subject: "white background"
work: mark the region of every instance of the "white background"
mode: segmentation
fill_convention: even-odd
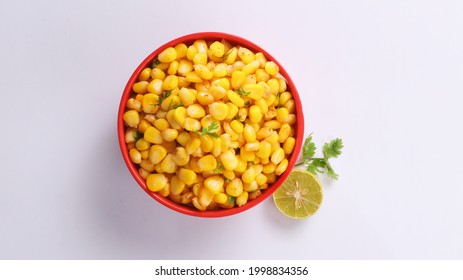
[[[386,259],[463,259],[463,185],[461,164],[463,135],[461,126],[463,83],[463,2],[456,1],[237,1],[0,1],[0,123],[0,259]],[[182,215],[164,207],[145,194],[130,175],[121,157],[116,136],[116,117],[121,93],[131,73],[146,56],[160,45],[182,35],[201,31],[221,31],[244,37],[258,44],[278,59],[292,77],[300,93],[304,108],[307,135],[312,131],[317,145],[336,137],[344,138],[344,154],[332,163],[341,178],[333,183],[323,177],[325,196],[322,208],[314,217],[301,221],[288,219],[278,212],[271,199],[245,213],[222,219],[202,219]]]

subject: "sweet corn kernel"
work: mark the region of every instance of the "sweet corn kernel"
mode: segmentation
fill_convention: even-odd
[[[229,180],[231,180],[235,178],[236,176],[234,172],[235,171],[229,170],[224,170],[222,173],[225,178]]]
[[[179,169],[178,174],[179,179],[183,181],[186,185],[191,185],[196,181],[197,177],[197,176],[196,172],[190,169],[182,168]]]
[[[276,117],[278,122],[282,123],[286,123],[288,122],[289,112],[287,108],[285,107],[281,107],[276,110]]]
[[[187,49],[187,51],[186,56],[188,60],[193,61],[194,56],[198,53],[198,52],[197,48],[193,45],[190,45]]]
[[[172,142],[173,141],[177,138],[178,134],[178,130],[170,128],[169,128],[162,131],[161,130],[162,139],[163,139],[168,142]]]
[[[148,156],[149,161],[153,164],[157,164],[161,162],[167,154],[167,152],[166,148],[161,145],[152,145],[149,150],[149,158]]]
[[[201,124],[198,120],[191,118],[187,117],[185,120],[184,128],[189,131],[199,131],[201,128]]]
[[[199,92],[196,97],[199,104],[205,106],[213,103],[214,101],[214,97],[208,92]]]
[[[228,106],[225,104],[221,102],[215,102],[211,104],[210,104],[208,108],[209,108],[209,112],[214,118],[215,119],[220,121],[225,119],[227,117],[228,113]]]
[[[242,87],[244,83],[246,78],[246,74],[242,71],[236,70],[232,72],[231,79],[231,87],[236,90],[237,90]]]
[[[199,210],[201,211],[205,211],[207,210],[207,206],[203,206],[200,202],[198,197],[194,196],[196,197],[193,197],[191,201],[194,207]]]
[[[289,114],[293,114],[295,111],[295,106],[296,108],[295,101],[292,99],[288,100],[284,105],[284,107],[288,109]]]
[[[170,91],[176,89],[178,86],[178,77],[175,75],[168,75],[164,80],[162,86],[163,90],[168,91]]]
[[[132,90],[136,93],[141,94],[145,94],[147,91],[147,87],[149,83],[146,81],[141,81],[136,83],[135,83],[132,88]]]
[[[283,148],[277,148],[273,153],[271,157],[271,162],[275,164],[279,164],[284,158],[285,154]]]
[[[246,74],[244,75],[249,75],[254,74],[259,67],[260,65],[259,61],[255,60],[247,64],[242,68],[242,72]],[[254,76],[254,84],[257,80]]]
[[[269,75],[274,76],[278,74],[279,72],[279,68],[277,64],[275,62],[271,61],[267,61],[264,66],[265,70]]]
[[[174,110],[170,110],[165,114],[164,118],[166,118],[169,123],[171,127],[178,130],[182,128],[175,120],[174,115]],[[157,112],[166,112],[161,110]],[[158,116],[159,118],[163,118],[162,116]]]
[[[207,63],[208,58],[206,53],[202,53],[198,52],[193,58],[193,63],[196,65],[206,65]]]
[[[149,174],[146,181],[148,189],[153,192],[155,192],[159,191],[165,187],[169,182],[167,177],[163,174]]]
[[[244,106],[245,104],[243,99],[235,92],[231,90],[228,90],[227,92],[227,96],[230,101],[235,105],[240,108]]]
[[[250,50],[244,47],[240,47],[238,50],[238,55],[244,63],[248,64],[255,60],[255,56],[253,52]]]
[[[246,142],[251,143],[256,141],[256,133],[252,125],[246,124],[244,127],[243,134],[245,138]]]
[[[225,150],[220,156],[220,160],[222,163],[223,167],[227,170],[235,170],[237,167],[239,163],[238,158],[229,150]]]
[[[295,144],[296,141],[294,137],[288,137],[285,142],[284,141],[283,147],[285,154],[289,155],[290,154],[293,152]]]
[[[228,72],[227,69],[227,65],[224,63],[218,63],[214,68],[212,72],[213,72],[214,77],[220,78],[223,77],[227,76]]]
[[[224,180],[221,176],[215,175],[205,179],[204,183],[204,187],[208,189],[213,195],[217,194],[221,192],[223,192],[224,184]]]
[[[201,187],[199,188],[198,197],[197,197],[199,202],[202,207],[208,207],[212,201],[214,196],[214,194],[208,189],[204,187]]]
[[[243,133],[244,127],[244,125],[240,122],[238,120],[234,120],[230,122],[230,127],[238,134],[239,134]]]
[[[208,153],[212,151],[213,147],[213,138],[209,135],[204,134],[200,135],[201,146],[200,146],[203,152]]]
[[[185,131],[180,133],[176,140],[181,146],[186,147],[187,143],[191,140],[191,137],[189,133]]]
[[[236,197],[238,197],[243,191],[243,183],[240,178],[235,178],[228,183],[226,187],[226,193],[231,196]]]
[[[261,173],[257,175],[255,180],[259,186],[263,186],[267,181],[268,180],[267,176]]]
[[[186,185],[178,176],[173,176],[170,181],[170,190],[173,194],[177,195],[181,194],[184,190]]]
[[[165,77],[166,76],[164,71],[158,68],[155,68],[151,70],[151,78],[154,80],[160,80],[162,81]]]
[[[269,80],[270,79],[270,75],[262,69],[257,69],[255,73],[257,82],[265,82]]]
[[[212,84],[209,89],[209,93],[213,96],[215,100],[220,100],[227,95],[227,90],[219,85]]]
[[[215,170],[217,166],[217,162],[215,157],[211,155],[207,155],[200,158],[197,163],[198,167],[201,172],[207,171],[211,171]]]
[[[140,121],[140,117],[138,112],[135,110],[128,110],[130,111],[126,111],[123,115],[123,119],[126,124],[130,127],[136,128],[138,125]]]
[[[263,114],[259,106],[255,105],[252,105],[249,109],[249,117],[250,121],[254,123],[258,123],[262,120]]]
[[[250,84],[246,84],[242,87],[245,92],[247,92],[247,97],[252,98],[250,99],[258,100],[262,98],[263,96],[264,89],[261,85],[253,83],[248,83]]]
[[[236,199],[236,205],[238,205],[240,207],[246,204],[248,200],[248,195],[249,195],[247,191],[245,191],[241,193]]]
[[[130,148],[129,155],[132,162],[138,164],[140,163],[142,159],[140,151],[136,150],[138,149],[132,148],[131,150]]]
[[[169,124],[167,120],[162,118],[163,119],[157,119],[154,121],[154,125],[157,129],[161,131],[166,129],[169,128]]]
[[[214,196],[213,201],[214,201],[219,204],[222,204],[227,202],[228,198],[228,196],[224,193],[219,193],[215,195]]]
[[[154,127],[152,126],[147,128],[144,134],[144,140],[154,144],[159,144],[163,143],[163,139],[160,131]]]
[[[225,60],[224,58],[224,63],[230,65],[234,63],[238,55],[238,49],[236,47],[232,47],[231,49],[227,51],[228,52],[224,54]]]
[[[209,48],[212,54],[217,57],[222,57],[224,55],[225,51],[225,46],[221,43],[217,41],[216,41],[212,43]]]
[[[289,136],[290,136],[291,128],[289,124],[286,123],[282,125],[278,133],[278,142],[283,143],[284,143]]]
[[[272,120],[265,122],[264,125],[265,126],[269,127],[270,129],[277,130],[275,129],[280,129],[282,125],[283,124],[276,120]]]
[[[275,171],[275,175],[279,176],[280,175],[285,171],[286,171],[287,167],[288,167],[288,163],[289,163],[287,159],[283,159],[278,165]]]
[[[177,56],[177,59],[180,59],[186,56],[187,48],[186,44],[182,43],[178,43],[174,48],[176,52]]]
[[[187,110],[185,107],[181,106],[182,107],[178,107],[173,110],[173,117],[177,124],[178,123],[180,126],[184,127],[187,116]]]
[[[209,80],[213,78],[213,74],[212,71],[207,68],[207,66],[200,64],[195,64],[193,67],[195,71],[201,79],[205,80]],[[199,55],[203,55],[201,54],[197,54],[197,56]]]
[[[244,191],[249,192],[251,192],[257,190],[259,186],[256,180],[254,180],[250,183],[243,183],[243,187]]]
[[[188,153],[188,154],[192,155],[190,154],[194,153],[199,147],[200,149],[201,141],[198,137],[194,138],[193,138],[187,143],[186,147],[185,147]]]
[[[150,78],[151,68],[146,68],[144,69],[143,69],[138,78],[139,81],[146,81]]]
[[[158,59],[159,61],[163,63],[168,63],[172,62],[177,58],[177,54],[176,50],[172,47],[168,47],[160,53],[159,52]]]
[[[148,127],[152,126],[152,124],[151,123],[144,119],[142,119],[139,124],[137,128],[138,131],[142,133],[146,133],[145,132]]]

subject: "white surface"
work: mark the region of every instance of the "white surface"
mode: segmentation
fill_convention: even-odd
[[[0,1],[0,90],[2,97],[0,151],[0,259],[179,259],[463,259],[463,185],[461,164],[463,135],[461,127],[463,83],[463,1],[341,1],[157,1]],[[305,108],[306,134],[313,132],[318,144],[335,137],[343,137],[345,145],[344,154],[332,163],[341,177],[337,182],[325,182],[325,201],[319,213],[311,219],[300,221],[288,219],[281,215],[270,200],[245,213],[222,219],[202,219],[181,215],[162,206],[146,195],[131,177],[120,155],[116,137],[116,115],[122,90],[135,67],[154,49],[173,38],[198,31],[223,31],[244,37],[262,46],[283,64],[298,87]]]

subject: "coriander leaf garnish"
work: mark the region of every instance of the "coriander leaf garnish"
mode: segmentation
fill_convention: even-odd
[[[172,94],[172,91],[164,91],[160,97],[159,95],[158,103],[154,104],[149,104],[152,106],[161,106],[162,102],[168,97]]]
[[[136,143],[139,139],[143,138],[144,134],[137,130],[136,130],[133,132],[135,141]]]
[[[152,66],[151,68],[154,68],[161,63],[158,59],[154,59],[156,60],[153,60],[151,67]]]
[[[243,96],[247,96],[252,93],[247,91],[246,91],[242,88],[241,88],[237,91],[236,91],[239,95]]]
[[[211,123],[207,128],[203,128],[202,131],[195,131],[197,134],[202,135],[207,135],[211,136],[215,138],[219,138],[219,135],[215,132],[212,131],[219,129],[219,125],[215,122],[211,122]]]
[[[223,164],[221,162],[217,162],[217,164],[216,168],[213,172],[216,174],[220,174],[223,173],[224,169],[225,171]]]
[[[169,105],[168,110],[170,110],[175,109],[179,107],[183,107],[184,105],[181,103],[175,103],[177,104]]]
[[[337,158],[342,152],[343,144],[342,139],[338,138],[324,144],[323,149],[323,157],[314,157],[316,149],[315,144],[312,139],[312,134],[310,134],[305,141],[303,145],[302,154],[302,162],[295,165],[306,165],[307,171],[314,173],[326,173],[331,179],[337,180],[339,176],[334,171],[329,161],[330,158]]]

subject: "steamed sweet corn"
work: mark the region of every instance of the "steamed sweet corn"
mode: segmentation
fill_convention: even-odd
[[[126,126],[125,139],[131,161],[137,165],[140,176],[145,180],[148,189],[174,201],[204,211],[210,209],[239,207],[256,198],[288,168],[289,160],[296,143],[295,133],[296,113],[294,98],[276,63],[268,60],[261,52],[256,53],[242,46],[233,46],[224,40],[209,42],[197,40],[190,45],[181,43],[161,51],[151,66],[143,69],[132,86],[133,96],[128,99],[123,119]]]

